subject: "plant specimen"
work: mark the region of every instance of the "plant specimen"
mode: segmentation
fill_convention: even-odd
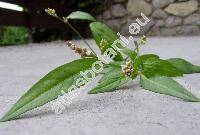
[[[101,61],[103,68],[101,72],[96,73],[95,76],[102,75],[98,85],[88,92],[90,94],[94,94],[107,92],[111,92],[139,77],[141,87],[147,90],[158,93],[172,96],[183,99],[183,100],[193,102],[199,102],[200,99],[194,95],[182,86],[171,77],[183,76],[185,74],[200,73],[200,66],[194,65],[183,59],[179,58],[173,58],[165,60],[154,54],[148,54],[140,55],[140,46],[145,45],[147,40],[145,36],[141,37],[139,40],[132,42],[135,48],[134,50],[128,49],[124,43],[119,38],[115,32],[106,25],[102,23],[97,21],[94,17],[89,14],[84,12],[78,11],[72,13],[66,17],[60,18],[56,13],[55,9],[46,9],[46,12],[52,16],[66,23],[76,34],[82,38],[84,42],[88,47],[88,49],[84,48],[80,48],[71,42],[67,42],[67,46],[77,53],[82,57],[79,59],[63,65],[55,69],[49,73],[40,80],[30,88],[4,116],[0,121],[6,121],[11,120],[17,118],[22,114],[37,107],[41,106],[57,98],[61,93],[61,91],[68,92],[69,88],[73,85],[77,78],[81,78],[80,73],[91,69],[95,62],[99,61],[99,58],[88,42],[83,38],[80,34],[69,22],[70,19],[85,20],[90,21],[90,29],[92,33],[94,39],[99,48],[104,56],[108,56],[113,61]],[[80,86],[84,85],[83,81]]]

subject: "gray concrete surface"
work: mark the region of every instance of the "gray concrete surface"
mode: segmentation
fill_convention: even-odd
[[[25,114],[21,119],[10,121],[11,122],[0,123],[0,135],[85,135],[168,135],[200,135],[200,103],[190,103],[171,97],[153,93],[141,89],[138,84],[138,81],[134,81],[130,86],[115,92],[95,95],[88,95],[84,93],[81,97],[75,99],[63,114],[59,115],[55,115],[51,110],[51,104],[35,109]],[[78,55],[74,55],[62,42],[60,43],[53,43],[33,44],[25,46],[0,47],[0,117],[16,102],[19,97],[39,79],[54,68],[60,65],[78,58]],[[163,58],[178,57],[182,57],[196,64],[200,65],[200,37],[178,37],[174,38],[149,38],[147,46],[143,46],[142,53],[155,53],[159,55]],[[177,78],[182,84],[185,80],[191,86],[190,90],[200,96],[200,74],[194,74],[192,75],[186,75],[182,78]],[[96,84],[97,80],[88,87],[88,90]],[[81,45],[81,41],[77,41],[77,44]]]

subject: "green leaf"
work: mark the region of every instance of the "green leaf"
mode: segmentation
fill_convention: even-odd
[[[113,70],[113,67],[105,67],[102,72],[99,73],[101,74],[105,74]]]
[[[146,60],[142,65],[142,72],[145,76],[149,78],[149,77],[153,77],[157,75],[162,76],[174,77],[178,76],[182,76],[184,74],[175,67],[168,62],[168,61],[155,58],[150,58]]]
[[[128,48],[124,48],[124,49],[119,50],[124,54],[130,57],[132,61],[134,61],[137,55],[138,54],[134,51]]]
[[[175,67],[181,71],[185,74],[200,73],[200,66],[194,65],[187,61],[183,59],[179,58],[170,58],[172,59],[167,59],[168,63],[169,62]]]
[[[90,66],[97,60],[93,58],[84,58],[86,59],[82,59],[71,62],[63,65],[57,68],[49,73],[40,80],[28,90],[6,114],[1,120],[2,121],[7,121],[17,117],[18,116],[30,110],[43,105],[50,101],[55,99],[59,95],[60,95],[61,90],[63,90],[67,93],[68,88],[72,85],[79,74],[80,71],[83,71],[88,69],[92,67]]]
[[[134,61],[133,67],[135,71],[136,70],[137,71],[142,63],[139,55],[137,55]]]
[[[103,81],[115,78],[119,77],[119,78],[123,76],[124,76],[122,72],[121,68],[115,67],[110,67],[111,70],[102,76],[102,77],[99,82],[103,82]]]
[[[118,39],[118,37],[116,33],[110,28],[106,25],[100,22],[94,22],[90,24],[90,28],[93,35],[95,41],[99,47],[102,53],[103,53],[107,50],[105,49],[112,48],[112,43],[113,45],[114,41]],[[118,54],[115,56],[115,60],[119,61],[122,60],[123,60],[123,59],[120,53],[116,51],[114,51]],[[109,44],[105,44],[105,45],[103,48],[100,44],[102,40],[102,39],[107,40],[105,41]]]
[[[114,91],[121,86],[129,82],[130,80],[130,78],[128,78],[123,75],[119,77],[119,75],[116,75],[115,78],[113,74],[112,78],[103,80],[102,82],[90,91],[87,93],[91,94],[95,94],[99,93],[110,92]]]
[[[151,59],[155,58],[153,59],[159,59],[159,56],[158,56],[154,54],[147,54],[140,56],[141,63],[143,63],[147,61],[147,60],[151,58]]]
[[[121,66],[123,63],[123,61],[112,61],[114,62],[110,62],[107,66],[106,64],[103,70],[101,73],[101,74],[105,74],[110,72],[114,69],[116,69],[121,70]]]
[[[158,93],[172,96],[180,98],[187,101],[198,102],[200,101],[200,99],[195,96],[182,86],[174,80],[168,77],[160,77],[162,76],[152,78],[148,78],[143,75],[141,75],[140,83],[143,88],[150,91]]]
[[[121,61],[112,61],[114,62],[110,62],[108,66],[110,67],[114,67],[119,68],[121,69],[121,65],[125,62]]]
[[[146,55],[138,56],[138,55],[135,57],[134,62],[133,69],[134,67],[134,72],[132,76],[133,80],[137,75],[137,73],[140,68],[143,64],[144,63],[149,59],[153,59],[151,60],[155,59],[159,59],[159,56],[152,54],[144,54]]]
[[[73,12],[67,16],[67,19],[76,19],[83,20],[96,21],[96,19],[91,15],[87,13],[80,11],[75,11],[77,12]]]
[[[136,57],[134,63],[134,68],[136,68],[136,69],[145,62],[149,59],[159,59],[159,56],[152,54],[144,54],[146,55],[138,56]]]

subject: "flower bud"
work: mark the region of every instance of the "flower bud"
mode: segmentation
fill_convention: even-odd
[[[140,39],[138,43],[142,45],[146,44],[147,40],[146,36],[143,35]]]

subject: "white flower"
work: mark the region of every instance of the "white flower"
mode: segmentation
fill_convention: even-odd
[[[48,14],[52,16],[57,17],[57,13],[56,13],[55,9],[48,8],[44,10],[46,11],[45,12],[49,13]]]

